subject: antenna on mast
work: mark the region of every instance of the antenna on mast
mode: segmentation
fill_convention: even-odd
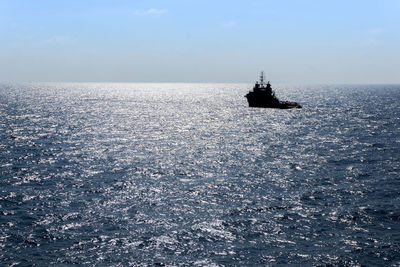
[[[264,83],[264,73],[265,72],[261,71],[260,78],[260,84],[263,85]]]

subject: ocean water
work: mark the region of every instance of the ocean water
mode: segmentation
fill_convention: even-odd
[[[251,84],[197,84],[61,83],[29,84],[0,84],[0,266],[88,265],[93,266],[260,266],[279,264],[369,266],[400,266],[400,85],[362,85],[274,86],[279,99],[299,102],[304,109],[284,110],[249,108],[244,97]]]

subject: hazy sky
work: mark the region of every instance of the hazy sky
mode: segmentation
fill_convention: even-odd
[[[269,80],[281,83],[400,83],[400,1],[396,0],[250,0],[235,1],[231,0],[90,0],[0,0],[0,81],[63,81],[136,82],[254,82],[260,70],[264,70]]]

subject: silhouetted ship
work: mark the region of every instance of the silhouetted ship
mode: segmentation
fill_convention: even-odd
[[[260,82],[257,81],[252,91],[245,95],[248,101],[250,107],[274,108],[284,109],[297,108],[302,108],[302,106],[295,102],[284,101],[280,101],[275,95],[275,93],[272,89],[269,80],[266,85],[264,82],[264,74],[262,71],[260,77]]]

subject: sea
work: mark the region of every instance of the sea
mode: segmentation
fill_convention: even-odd
[[[0,88],[0,266],[267,266],[286,265],[309,266],[400,266],[400,85],[272,85],[279,99],[299,102],[304,108],[290,110],[250,108],[244,95],[252,88],[252,84],[200,83],[1,83]]]

